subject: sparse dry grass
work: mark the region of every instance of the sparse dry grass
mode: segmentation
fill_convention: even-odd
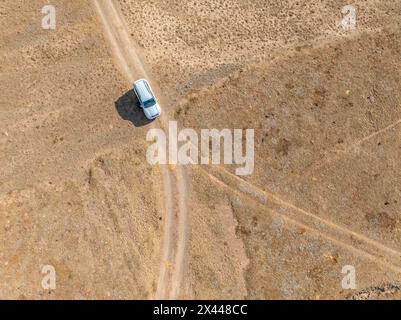
[[[399,163],[401,143],[398,122],[401,117],[401,37],[400,27],[401,3],[397,1],[354,1],[358,11],[358,31],[349,36],[337,26],[344,1],[260,1],[228,0],[199,1],[119,0],[121,9],[144,64],[157,82],[181,126],[195,128],[255,128],[256,170],[243,185],[223,174],[218,178],[210,175],[207,168],[190,168],[190,217],[191,229],[181,298],[243,299],[395,298],[399,296],[398,275],[391,267],[398,259],[387,259],[391,251],[401,251],[400,206],[401,180]],[[126,84],[115,65],[95,12],[88,2],[57,0],[58,30],[51,32],[40,29],[40,1],[6,1],[0,4],[0,35],[5,45],[0,50],[0,80],[2,91],[0,98],[0,240],[1,298],[154,298],[158,280],[164,219],[161,179],[157,168],[150,167],[145,160],[147,126],[137,127],[121,118],[115,106],[116,100],[126,94]],[[51,293],[42,291],[40,267],[49,263],[57,267],[58,289]],[[341,289],[342,265],[353,264],[357,271],[357,290],[350,292]],[[260,194],[277,201],[262,201]],[[337,225],[342,232],[332,232]]]

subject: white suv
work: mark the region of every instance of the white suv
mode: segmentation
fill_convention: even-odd
[[[142,79],[138,80],[134,83],[134,91],[140,103],[141,108],[142,108],[147,119],[152,120],[160,116],[161,112],[161,109],[150,87],[149,83],[146,80]]]

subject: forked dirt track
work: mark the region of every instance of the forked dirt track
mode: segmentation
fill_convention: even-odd
[[[163,177],[165,208],[166,212],[162,253],[157,290],[155,297],[157,299],[175,299],[179,297],[185,268],[187,245],[189,237],[189,224],[187,204],[188,200],[188,179],[185,171],[182,166],[172,167],[161,166],[161,173]],[[134,81],[141,78],[145,78],[149,80],[159,99],[161,106],[169,106],[164,101],[156,82],[152,80],[146,71],[138,55],[135,47],[131,40],[128,30],[117,5],[113,1],[107,0],[93,0],[93,3],[101,19],[105,32],[121,71],[127,80],[130,87]],[[168,113],[164,112],[159,120],[163,129],[168,128]]]
[[[401,252],[387,246],[375,240],[369,238],[346,227],[320,217],[316,214],[305,210],[283,199],[277,195],[264,190],[227,171],[223,167],[213,168],[207,170],[199,166],[198,168],[209,178],[216,183],[233,192],[247,197],[253,200],[257,205],[261,206],[281,215],[287,222],[300,226],[309,231],[315,233],[324,238],[346,249],[355,254],[366,258],[378,264],[391,271],[401,274]]]

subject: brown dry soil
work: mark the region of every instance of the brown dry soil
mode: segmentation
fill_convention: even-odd
[[[162,107],[172,111],[183,128],[255,128],[255,170],[252,175],[240,178],[232,175],[234,167],[187,167],[190,178],[190,234],[180,298],[243,299],[349,299],[401,298],[401,174],[401,1],[353,1],[358,13],[357,31],[348,33],[340,28],[342,0],[305,1],[195,0],[118,0],[120,7],[144,63],[169,104]],[[145,158],[147,125],[139,111],[114,61],[98,17],[90,2],[59,0],[53,1],[57,8],[57,30],[41,30],[41,0],[0,2],[0,81],[1,85],[0,108],[0,298],[154,298],[159,275],[164,219],[161,179],[159,168],[148,165]],[[57,290],[46,291],[41,288],[41,267],[48,264],[55,266],[57,273]],[[355,290],[342,290],[342,267],[350,264],[356,268],[357,286]]]
[[[157,287],[163,223],[160,198],[159,173],[144,160],[146,149],[145,138],[147,130],[140,113],[132,108],[134,101],[114,64],[100,23],[90,2],[76,1],[54,1],[57,12],[57,29],[53,31],[42,30],[41,25],[43,1],[13,1],[1,3],[1,82],[0,113],[1,128],[0,147],[0,244],[1,298],[54,298],[59,299],[100,298],[152,298]],[[42,290],[42,265],[53,265],[57,273],[57,290]]]

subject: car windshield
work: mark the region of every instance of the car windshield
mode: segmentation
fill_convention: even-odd
[[[144,107],[147,108],[154,106],[156,103],[154,99],[149,99],[151,100],[146,100],[148,101],[144,102]]]

